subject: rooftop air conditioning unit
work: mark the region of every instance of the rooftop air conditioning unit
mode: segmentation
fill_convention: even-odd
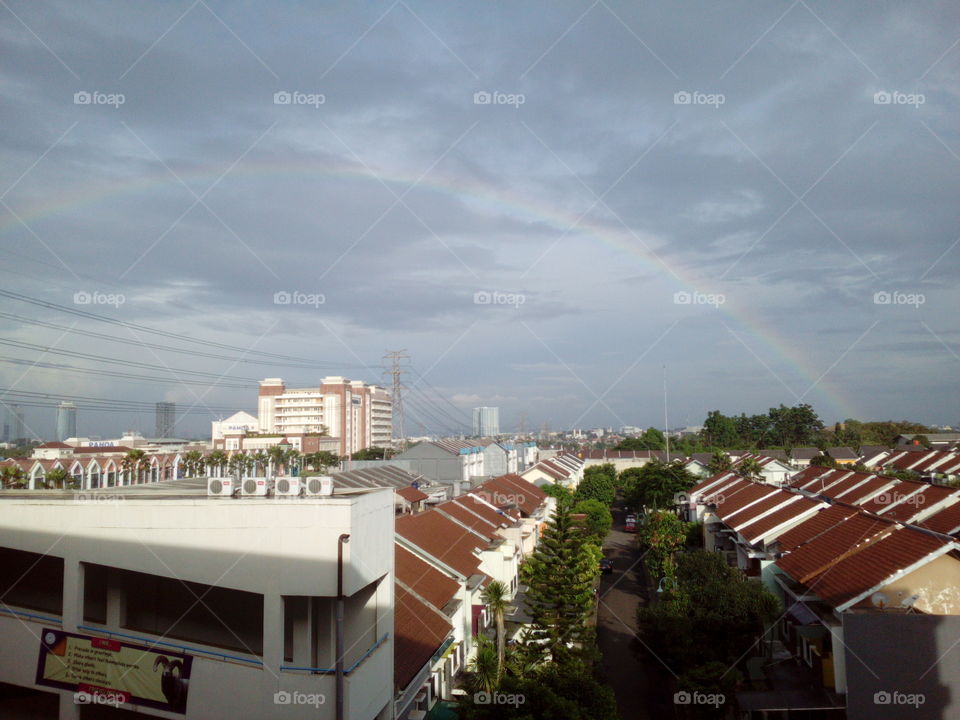
[[[237,489],[237,484],[234,478],[230,477],[221,477],[223,478],[210,477],[207,483],[208,496],[221,497],[232,497],[235,493]]]
[[[298,496],[302,494],[303,490],[303,483],[300,477],[289,476],[291,477],[281,477],[276,479],[274,487],[274,492],[275,496]]]
[[[242,496],[249,497],[264,497],[268,495],[271,489],[273,489],[274,480],[260,477],[249,477],[243,479],[240,489]]]
[[[329,496],[333,495],[334,486],[332,477],[328,476],[313,476],[306,479],[305,488],[305,494],[309,496]]]

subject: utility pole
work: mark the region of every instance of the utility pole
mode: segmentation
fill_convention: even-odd
[[[664,403],[664,431],[666,455],[666,459],[669,464],[670,461],[669,436],[669,427],[667,409],[667,373],[666,364],[663,367],[663,381]]]
[[[391,376],[392,386],[392,424],[394,437],[402,442],[405,436],[404,429],[404,415],[402,399],[402,375],[408,372],[402,368],[402,361],[411,359],[405,349],[393,351],[387,351],[383,357],[384,361],[390,360],[390,367],[385,367],[384,374]]]

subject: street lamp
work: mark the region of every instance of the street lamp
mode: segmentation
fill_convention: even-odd
[[[660,580],[656,591],[659,597],[666,590],[665,586],[668,580],[675,588],[677,583],[675,578],[671,576],[664,576]]]

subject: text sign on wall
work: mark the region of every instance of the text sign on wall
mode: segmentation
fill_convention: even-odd
[[[104,698],[179,713],[185,713],[192,657],[184,654],[162,652],[143,646],[107,639],[64,632],[58,629],[43,628],[35,684],[82,693],[94,698]]]

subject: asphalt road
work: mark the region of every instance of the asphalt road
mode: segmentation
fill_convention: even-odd
[[[639,604],[647,602],[647,573],[637,546],[636,535],[622,531],[624,514],[622,510],[614,508],[614,525],[604,544],[604,554],[614,565],[614,573],[602,576],[599,592],[600,600],[597,621],[597,633],[606,683],[613,688],[622,720],[642,720],[673,717],[675,708],[665,695],[664,671],[651,665],[656,662],[645,654],[636,636],[636,611]]]

